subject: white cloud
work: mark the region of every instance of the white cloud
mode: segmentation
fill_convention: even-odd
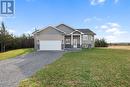
[[[105,32],[112,33],[119,31],[119,29],[115,28],[110,28],[105,30],[107,31]]]
[[[107,23],[109,26],[114,27],[119,27],[121,26],[117,23],[112,23],[111,22]]]
[[[24,33],[24,34],[28,34],[32,35],[32,33],[36,30],[33,28],[29,28],[31,29],[25,32]]]
[[[92,18],[96,20],[98,21],[101,21],[102,19],[103,18],[99,18],[95,16],[95,17]]]
[[[107,1],[105,0],[90,0],[90,4],[93,5],[101,5],[105,3]]]
[[[93,19],[90,18],[87,18],[83,21],[85,22],[89,22]]]
[[[114,34],[115,35],[123,34],[127,32],[126,31],[122,31],[121,28],[121,26],[119,24],[115,23],[107,23],[107,24],[103,26],[105,27],[106,25],[106,31],[105,32]]]
[[[28,31],[26,32],[24,33],[26,34],[32,34],[32,31]]]
[[[102,5],[107,1],[109,0],[90,0],[90,4],[94,6],[95,5]],[[113,0],[115,4],[119,2],[119,0]]]
[[[130,39],[128,39],[128,35],[130,38],[130,36],[127,31],[122,30],[122,26],[117,23],[110,22],[108,23],[107,23],[103,25],[102,25],[99,27],[97,28],[101,31],[98,32],[101,33],[101,36],[99,35],[98,37],[102,37],[103,39],[103,37],[109,42],[126,42],[130,41]]]
[[[12,29],[8,29],[9,33],[14,33],[12,34],[16,33],[16,31]]]
[[[114,0],[114,2],[115,4],[119,2],[119,0]]]
[[[101,21],[102,19],[103,18],[99,18],[95,16],[94,17],[88,18],[85,19],[84,22],[88,22],[95,21]]]
[[[101,25],[101,29],[107,29],[108,27],[109,26],[103,25]]]

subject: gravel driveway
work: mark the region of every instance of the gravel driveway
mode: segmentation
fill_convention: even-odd
[[[55,51],[49,51],[47,52],[43,51],[45,52],[40,51],[42,52],[37,52],[26,55],[21,56],[14,58],[1,61],[0,62],[0,87],[17,87],[19,82],[24,79],[32,75],[41,68],[42,68],[46,65],[51,63],[62,56],[63,52]]]

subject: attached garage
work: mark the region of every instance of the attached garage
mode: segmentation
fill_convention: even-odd
[[[56,28],[50,26],[36,33],[34,37],[35,44],[35,48],[38,50],[62,50],[63,46],[62,48],[62,43],[64,43],[64,32],[61,31]]]
[[[58,40],[43,40],[45,41],[40,41],[40,50],[62,50],[62,41]]]

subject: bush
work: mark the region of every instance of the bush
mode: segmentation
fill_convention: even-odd
[[[96,39],[95,42],[95,47],[108,47],[108,43],[104,40],[106,39]]]

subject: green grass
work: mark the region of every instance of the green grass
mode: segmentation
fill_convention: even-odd
[[[130,50],[124,50],[106,49],[96,48],[94,49],[83,49],[82,51],[78,52],[65,53],[62,58],[51,64],[47,66],[43,69],[39,71],[34,75],[28,79],[24,80],[21,82],[19,87],[130,87]]]
[[[29,49],[21,49],[13,50],[1,53],[0,54],[0,60],[3,60],[15,57],[20,55],[27,54],[33,52],[33,49],[31,48],[27,48]]]

